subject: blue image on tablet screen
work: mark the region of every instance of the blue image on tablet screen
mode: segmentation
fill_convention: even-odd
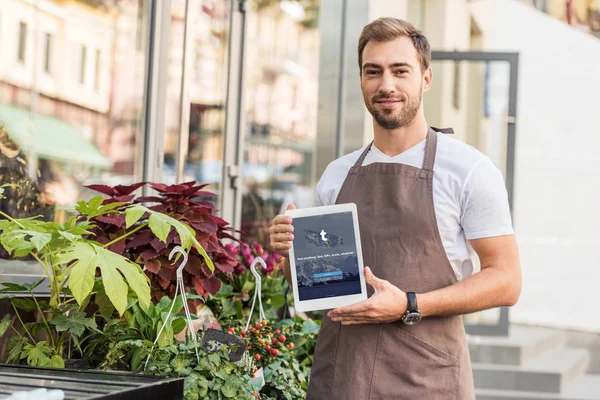
[[[316,216],[298,217],[293,218],[294,232],[294,238],[293,243],[299,296],[299,300],[310,300],[322,298],[360,294],[360,279],[354,232],[354,226],[351,212],[341,212],[343,213],[328,214]]]

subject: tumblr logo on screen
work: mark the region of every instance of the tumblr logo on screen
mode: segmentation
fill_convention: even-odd
[[[324,241],[327,241],[328,239],[327,240],[326,235],[327,233],[323,230],[321,230],[320,235],[321,235],[321,239]]]

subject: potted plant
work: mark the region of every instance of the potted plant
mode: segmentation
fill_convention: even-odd
[[[15,219],[0,211],[0,215],[6,219],[0,221],[0,243],[14,257],[31,256],[39,263],[44,272],[50,291],[49,302],[38,301],[32,291],[40,282],[35,285],[14,285],[4,283],[4,292],[23,291],[30,294],[30,298],[11,299],[17,319],[21,319],[18,309],[38,312],[41,322],[27,324],[21,321],[22,334],[13,326],[16,335],[9,341],[9,361],[18,362],[24,358],[29,365],[45,366],[49,365],[58,366],[64,365],[64,358],[69,356],[71,348],[76,347],[82,357],[80,339],[83,329],[95,330],[96,324],[84,312],[92,297],[101,310],[116,310],[122,316],[128,307],[128,297],[134,296],[141,307],[146,308],[150,306],[150,282],[139,265],[128,258],[110,251],[109,247],[116,245],[142,229],[147,229],[158,241],[165,242],[172,234],[187,252],[193,247],[203,258],[207,270],[215,270],[212,262],[196,238],[194,230],[189,226],[158,211],[148,209],[140,204],[128,204],[116,201],[106,202],[101,195],[86,202],[78,202],[79,218],[72,217],[62,224],[40,220],[36,217]],[[120,234],[105,244],[96,240],[94,220],[101,217],[123,219],[124,225]],[[42,328],[46,333],[46,340],[36,340],[36,335]],[[1,321],[5,331],[10,323],[6,318]]]

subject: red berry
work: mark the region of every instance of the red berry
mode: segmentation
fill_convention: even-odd
[[[284,335],[280,335],[278,339],[280,343],[281,341],[282,343],[286,341],[286,337]]]
[[[271,350],[271,346],[269,345],[268,345],[265,347],[267,351],[270,351]]]
[[[254,357],[255,360],[258,361],[261,359],[261,355],[259,354],[255,354]]]
[[[276,335],[280,335],[281,332],[278,328],[275,332]]]
[[[241,332],[240,330],[240,335],[243,337],[247,336],[246,335],[246,331],[242,330]]]
[[[278,342],[276,338],[273,338],[272,341],[273,344],[277,344]]]
[[[250,344],[248,347],[248,350],[251,350],[252,348],[252,347]]]
[[[279,352],[278,349],[273,349],[272,348],[271,353],[273,356],[278,356]]]
[[[259,334],[259,338],[263,338],[263,335],[261,334]]]
[[[292,342],[291,341],[288,345],[288,346],[290,350],[294,348],[294,343]]]
[[[262,327],[263,326],[259,323],[258,322],[255,326],[255,329],[260,330]]]

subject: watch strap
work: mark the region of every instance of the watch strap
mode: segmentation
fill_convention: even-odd
[[[407,309],[408,312],[416,312],[418,311],[417,302],[417,297],[415,292],[407,292],[407,298],[408,302]]]

